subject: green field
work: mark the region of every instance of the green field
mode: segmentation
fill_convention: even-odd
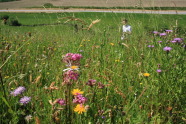
[[[55,123],[66,124],[144,124],[184,124],[186,121],[186,91],[185,74],[186,76],[185,51],[186,25],[185,26],[186,15],[167,15],[145,14],[107,13],[0,13],[0,16],[6,15],[18,21],[22,26],[11,26],[1,23],[0,28],[0,92],[0,107],[1,105],[0,118],[1,124],[22,124],[27,123],[40,124],[51,124]],[[129,38],[123,41],[120,40],[121,34],[121,18],[127,18],[132,28],[132,33]],[[76,95],[71,94],[74,89],[78,89],[84,92],[78,94],[85,99],[81,107],[77,109],[77,104],[83,101],[82,99],[78,102],[73,102],[78,99]],[[65,56],[67,53],[82,54],[82,59],[76,61],[72,59],[67,63]],[[101,21],[93,26],[89,31],[85,29],[92,21],[100,18]],[[15,89],[21,85],[27,89],[15,96],[14,97]],[[161,33],[165,33],[167,29],[174,31],[165,35],[167,36],[160,36],[152,33],[154,31]],[[25,95],[32,99],[23,105],[20,100]],[[74,74],[70,75],[64,69],[71,68]],[[164,47],[171,47],[171,51],[164,51]],[[180,38],[183,40],[174,42],[173,38]],[[60,99],[66,104],[63,104],[58,101]],[[72,68],[78,66],[78,71]],[[72,80],[78,76],[78,80]],[[161,73],[156,71],[161,69]]]

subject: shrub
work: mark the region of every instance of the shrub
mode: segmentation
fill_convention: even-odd
[[[17,19],[11,18],[7,21],[7,23],[8,25],[13,26],[21,26],[21,25],[18,21]]]
[[[54,7],[53,4],[49,3],[45,3],[43,6],[46,8],[49,8]]]

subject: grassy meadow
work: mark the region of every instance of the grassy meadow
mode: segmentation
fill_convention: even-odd
[[[6,15],[18,20],[21,26],[12,26],[0,24],[0,103],[1,108],[0,117],[1,124],[22,124],[26,123],[35,124],[120,124],[184,124],[186,120],[186,85],[185,78],[186,72],[185,55],[186,57],[185,49],[186,27],[185,23],[186,15],[133,14],[119,13],[0,13],[0,16]],[[132,28],[132,34],[125,40],[121,42],[121,18],[127,18]],[[84,29],[88,27],[91,22],[100,18],[100,22],[94,24],[90,30]]]

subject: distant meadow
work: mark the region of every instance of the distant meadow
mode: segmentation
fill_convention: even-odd
[[[137,14],[117,13],[94,13],[87,12],[85,13],[0,13],[1,20],[0,29],[0,102],[1,109],[0,114],[0,124],[65,124],[148,124],[182,124],[186,123],[186,81],[185,77],[186,73],[186,44],[185,40],[186,36],[186,15]],[[132,32],[125,40],[121,41],[121,22],[123,18],[128,19],[128,23],[132,26]]]

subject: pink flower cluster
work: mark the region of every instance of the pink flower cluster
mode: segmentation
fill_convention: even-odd
[[[77,94],[79,95],[75,95],[73,101],[73,103],[80,104],[84,104],[87,100],[88,99],[81,94]]]
[[[81,54],[72,53],[68,53],[64,56],[64,60],[63,58],[64,62],[66,62],[67,63],[75,61],[81,61],[79,60],[83,57],[82,56]]]

